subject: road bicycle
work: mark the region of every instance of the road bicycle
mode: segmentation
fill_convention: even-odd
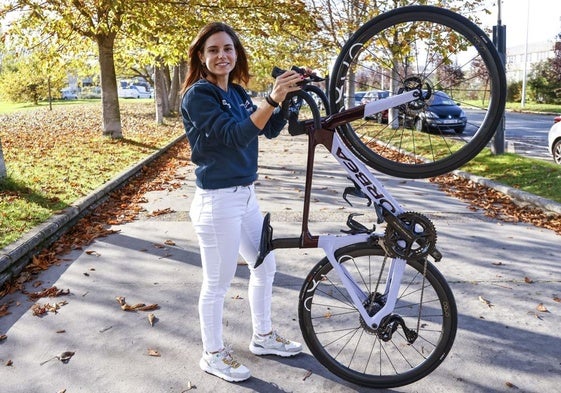
[[[506,85],[503,65],[494,47],[485,33],[469,20],[448,10],[429,6],[409,6],[379,15],[361,27],[344,46],[336,61],[330,77],[328,94],[318,87],[308,83],[282,103],[290,135],[308,135],[308,152],[301,232],[299,237],[274,239],[270,213],[265,214],[257,267],[271,250],[283,248],[322,248],[326,256],[314,266],[305,279],[299,295],[299,323],[306,344],[318,361],[337,376],[356,384],[377,388],[390,388],[412,383],[428,375],[440,365],[452,348],[457,328],[457,309],[452,292],[445,279],[429,259],[440,261],[442,256],[436,246],[437,232],[431,220],[419,213],[405,211],[366,166],[393,176],[405,178],[422,178],[440,175],[460,167],[480,152],[492,138],[504,111]],[[358,221],[355,214],[348,216],[345,234],[312,235],[308,227],[315,151],[319,144],[327,148],[346,172],[353,185],[346,188],[342,196],[347,202],[350,196],[361,198],[376,212],[377,222],[370,228]],[[468,124],[461,136],[442,127],[430,134],[408,126],[408,117],[439,115],[427,111],[436,90],[444,91],[471,108]],[[389,97],[354,107],[353,96],[357,90],[389,88]],[[388,112],[387,125],[368,119],[379,119],[383,110]],[[302,120],[304,106],[311,112],[311,117]],[[384,230],[376,231],[376,225],[385,224]]]

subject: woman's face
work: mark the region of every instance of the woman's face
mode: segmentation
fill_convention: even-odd
[[[237,56],[232,38],[225,32],[217,32],[209,37],[206,41],[203,49],[203,53],[200,54],[200,61],[205,64],[209,72],[217,78],[227,78],[229,74],[235,67]]]

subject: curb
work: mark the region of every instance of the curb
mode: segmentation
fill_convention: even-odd
[[[551,200],[499,183],[486,178],[458,170],[451,172],[456,175],[472,181],[486,187],[491,188],[508,196],[519,202],[530,204],[549,212],[561,214],[561,204]]]
[[[161,156],[186,136],[183,134],[161,149],[125,170],[86,196],[79,199],[60,213],[50,218],[45,222],[32,229],[15,242],[8,245],[0,251],[0,287],[11,278],[19,274],[32,258],[44,248],[52,244],[81,218],[104,201],[111,192],[121,187],[131,178],[139,173],[143,167]]]

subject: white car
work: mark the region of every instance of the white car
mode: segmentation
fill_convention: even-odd
[[[142,86],[130,85],[131,86],[119,87],[118,92],[118,96],[121,98],[152,98],[152,92],[148,91]]]
[[[64,100],[71,100],[78,99],[78,97],[77,90],[76,90],[72,88],[65,88],[61,90],[61,98]]]
[[[554,120],[555,124],[550,128],[548,135],[548,147],[550,154],[552,154],[553,159],[557,164],[561,164],[561,116],[557,116]]]

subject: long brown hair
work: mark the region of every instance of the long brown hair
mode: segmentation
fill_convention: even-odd
[[[208,24],[201,29],[189,48],[189,68],[184,82],[181,89],[182,94],[193,84],[197,81],[207,76],[207,70],[201,62],[199,56],[204,50],[204,46],[208,38],[214,34],[220,32],[226,32],[232,39],[237,56],[237,60],[235,65],[229,76],[229,82],[240,82],[244,84],[248,83],[250,77],[247,57],[246,52],[241,42],[233,28],[222,22],[214,22]]]

